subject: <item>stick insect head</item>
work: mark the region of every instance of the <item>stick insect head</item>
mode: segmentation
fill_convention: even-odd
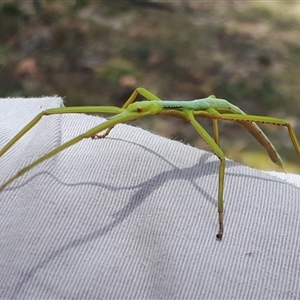
[[[128,106],[127,111],[131,112],[138,113],[142,116],[147,115],[152,115],[159,114],[163,109],[161,102],[162,101],[155,101],[157,100],[151,101],[149,101],[145,100],[147,101],[142,101],[133,103]]]

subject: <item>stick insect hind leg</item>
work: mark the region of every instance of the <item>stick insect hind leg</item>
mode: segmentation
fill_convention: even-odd
[[[253,122],[269,124],[274,124],[272,125],[287,127],[290,138],[295,150],[300,158],[300,146],[295,133],[294,129],[288,121],[284,119],[264,116],[249,115],[227,114],[219,114],[218,119],[233,121],[239,123],[243,126],[248,123],[250,124]],[[268,151],[271,145],[268,139],[263,144],[261,139],[259,139],[260,132],[253,132],[249,131],[265,149],[268,153],[271,160],[274,163],[284,171],[282,161],[280,157],[276,151]],[[241,122],[247,122],[244,124]]]

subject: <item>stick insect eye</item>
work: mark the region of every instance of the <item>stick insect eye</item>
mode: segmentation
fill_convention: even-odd
[[[128,111],[133,112],[141,112],[142,110],[141,105],[140,107],[139,103],[133,103],[129,105],[127,109]]]

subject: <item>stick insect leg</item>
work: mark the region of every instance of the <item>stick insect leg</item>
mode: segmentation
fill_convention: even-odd
[[[253,125],[252,121],[253,122],[270,124],[287,127],[290,138],[297,153],[300,158],[300,146],[295,133],[294,129],[288,121],[284,119],[271,117],[261,116],[249,115],[227,114],[220,114],[219,118],[225,120],[235,121],[239,123],[247,129],[247,123],[249,126]],[[276,150],[274,154],[271,148],[271,144],[268,139],[263,143],[261,141],[261,133],[257,131],[253,131],[249,130],[252,135],[258,140],[268,153],[270,158],[273,162],[284,170],[282,165],[282,161]]]
[[[220,240],[222,239],[224,229],[223,218],[223,194],[224,188],[225,166],[225,155],[221,149],[220,148],[217,142],[212,139],[212,138],[202,126],[197,122],[192,114],[189,114],[188,117],[189,122],[192,124],[195,129],[203,139],[208,145],[216,156],[219,158],[220,162],[219,170],[218,189],[218,211],[219,227],[219,231],[216,236],[217,239]],[[217,129],[217,134],[215,134],[215,138],[218,137],[218,131]]]
[[[139,113],[132,112],[128,112],[124,112],[116,115],[105,122],[76,137],[56,148],[44,155],[32,163],[25,167],[19,171],[12,177],[0,186],[0,193],[10,184],[15,180],[30,170],[44,161],[52,157],[62,151],[79,142],[83,139],[92,137],[99,132],[116,125],[116,124],[132,120],[143,116],[143,114]]]
[[[155,95],[147,90],[143,88],[139,87],[140,88],[136,88],[135,90],[124,104],[122,107],[122,109],[126,109],[129,105],[135,101],[139,94],[140,95],[144,97],[148,100],[150,101],[155,100],[162,100]],[[92,139],[101,139],[106,137],[111,131],[114,127],[113,125],[112,127],[108,128],[103,134],[92,136]]]
[[[216,119],[212,119],[213,125],[214,139],[216,144],[220,147],[219,129],[218,124],[218,120]]]
[[[232,113],[223,114],[214,109],[210,109],[210,111],[199,111],[201,112],[194,111],[194,115],[203,117],[211,119],[221,120],[235,121],[246,129],[257,141],[266,151],[271,160],[280,168],[284,171],[283,162],[275,147],[269,139],[264,133],[261,129],[256,122],[262,122],[262,118],[264,119],[263,123],[277,123],[274,125],[284,125],[288,122],[285,120],[276,118],[259,116],[247,115],[241,111],[232,111]],[[296,140],[295,134],[289,129],[290,135],[291,137],[293,134],[293,139]],[[215,135],[219,133],[215,131],[217,128],[214,124],[214,131]]]
[[[57,114],[81,113],[109,113],[118,114],[124,111],[124,109],[112,106],[101,107],[95,106],[88,106],[84,107],[66,107],[50,109],[43,111],[40,113],[31,121],[15,136],[0,150],[0,157],[6,153],[16,142],[32,128],[40,121],[43,116],[47,116]]]

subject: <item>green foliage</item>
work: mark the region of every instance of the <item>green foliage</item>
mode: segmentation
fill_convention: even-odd
[[[117,58],[112,58],[106,65],[97,69],[96,70],[96,74],[100,81],[110,82],[114,85],[118,84],[120,79],[124,76],[129,75],[139,76],[139,72],[131,61],[125,59]]]
[[[17,4],[13,3],[5,3],[1,5],[0,6],[0,41],[3,41],[9,38],[10,36],[15,35],[19,33],[21,27],[20,27],[23,20],[24,15],[20,9],[19,8]]]

